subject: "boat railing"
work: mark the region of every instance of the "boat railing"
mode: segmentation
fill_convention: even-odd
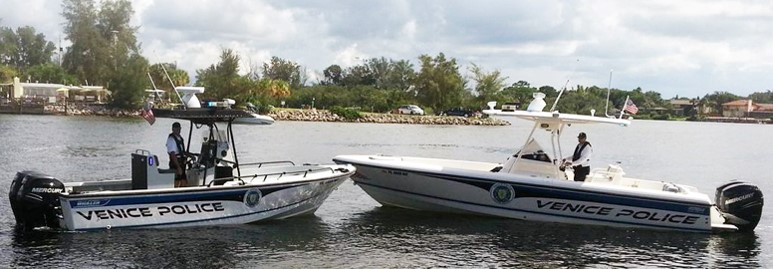
[[[264,182],[271,176],[277,175],[279,176],[275,179],[279,179],[283,176],[287,174],[298,174],[303,172],[303,178],[307,177],[309,173],[329,170],[330,172],[335,173],[335,169],[331,167],[322,167],[318,168],[313,168],[301,170],[277,172],[273,173],[258,174],[239,176],[228,177],[218,178],[210,182],[207,186],[210,187],[213,183],[227,181],[237,179],[242,182],[240,183],[243,185],[247,183],[243,179],[250,179],[250,183],[253,180],[262,176]]]
[[[295,163],[291,161],[287,160],[282,160],[284,161],[274,161],[260,162],[244,163],[240,163],[239,165],[240,167],[247,166],[252,166],[257,165],[259,169],[260,168],[264,165],[272,165],[277,164],[288,163],[294,166],[295,166]]]

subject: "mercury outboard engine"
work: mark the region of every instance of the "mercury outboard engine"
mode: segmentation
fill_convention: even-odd
[[[11,185],[9,196],[11,205],[18,227],[22,228],[27,231],[39,227],[47,226],[53,228],[60,228],[59,221],[61,214],[61,208],[59,202],[59,194],[65,191],[64,184],[60,181],[48,175],[32,171],[22,171],[17,173]]]
[[[725,218],[725,223],[734,225],[738,227],[739,231],[746,232],[753,231],[760,219],[763,205],[763,195],[760,189],[756,186],[747,182],[737,181],[733,181],[717,188],[716,192],[715,201],[719,209],[722,211]]]

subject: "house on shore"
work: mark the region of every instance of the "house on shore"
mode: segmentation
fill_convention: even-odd
[[[59,84],[30,82],[21,82],[18,77],[14,77],[13,82],[5,84],[0,84],[0,113],[8,113],[41,114],[48,113],[46,107],[50,105],[67,107],[68,103],[79,105],[95,105],[100,106],[106,103],[110,94],[108,90],[101,86],[76,86]]]
[[[105,103],[111,92],[101,86],[78,86],[48,83],[21,82],[16,76],[11,84],[0,84],[2,95],[0,95],[0,99],[5,99],[5,103],[14,100],[30,103],[31,102],[38,103],[51,104],[61,102],[67,99],[70,102],[81,102],[95,104]]]
[[[759,103],[754,103],[753,100],[747,99],[743,99],[724,103],[722,104],[723,114],[724,117],[735,117],[740,118],[744,117],[759,118],[773,118],[773,104]]]

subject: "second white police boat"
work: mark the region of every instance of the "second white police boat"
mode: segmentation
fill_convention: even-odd
[[[190,108],[177,110],[152,109],[155,116],[190,121],[189,142],[194,127],[204,128],[206,133],[196,159],[187,167],[188,187],[173,187],[175,171],[162,168],[156,155],[146,150],[138,150],[131,154],[131,178],[125,179],[81,182],[67,181],[63,182],[56,178],[39,172],[27,171],[17,172],[9,193],[10,202],[18,227],[27,230],[43,227],[68,230],[93,230],[117,228],[155,228],[212,225],[241,224],[273,219],[281,219],[315,212],[332,191],[356,171],[352,165],[297,165],[290,161],[240,163],[236,153],[232,125],[236,119],[253,117],[249,112],[222,108]]]
[[[694,187],[675,183],[627,177],[620,165],[612,164],[605,168],[593,169],[584,182],[574,182],[571,169],[562,170],[558,159],[551,158],[539,145],[533,137],[537,130],[548,131],[554,155],[561,150],[556,148],[566,126],[576,124],[610,124],[627,127],[631,122],[627,119],[560,113],[556,111],[543,112],[545,95],[535,94],[535,99],[527,111],[513,111],[505,112],[491,108],[483,113],[496,116],[508,116],[533,121],[534,125],[522,149],[506,160],[505,164],[446,159],[375,155],[344,155],[333,158],[336,163],[353,164],[358,170],[352,180],[381,205],[420,210],[481,215],[547,222],[698,232],[727,231],[753,231],[760,219],[763,203],[762,193],[757,186],[744,182],[732,181],[717,188],[714,200]]]

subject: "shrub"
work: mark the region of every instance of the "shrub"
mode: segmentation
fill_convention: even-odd
[[[657,120],[669,120],[671,117],[671,115],[667,113],[666,114],[656,115],[652,117],[652,119]]]
[[[344,118],[344,119],[351,120],[355,120],[361,118],[362,118],[362,116],[359,111],[349,108],[345,108],[338,106],[333,106],[328,110],[332,113]]]

